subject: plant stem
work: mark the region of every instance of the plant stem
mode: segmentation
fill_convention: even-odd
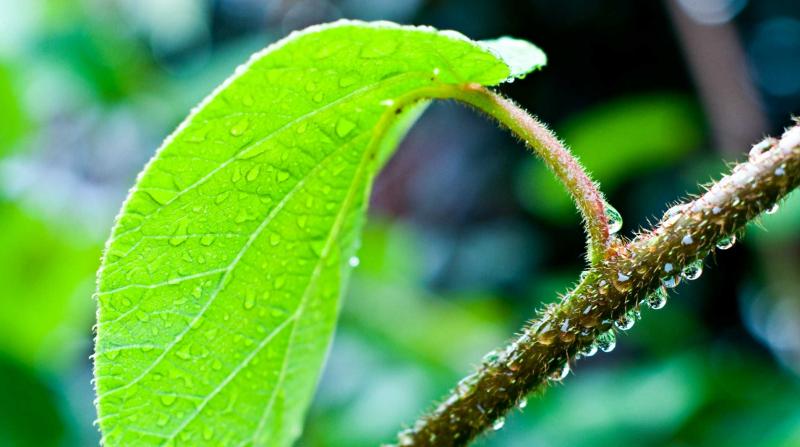
[[[508,99],[502,97],[478,84],[465,84],[461,85],[441,84],[434,87],[423,89],[397,101],[399,108],[408,103],[424,99],[446,99],[459,101],[474,107],[495,119],[533,149],[567,189],[580,211],[588,238],[587,245],[587,255],[591,265],[596,265],[607,256],[610,245],[609,221],[605,211],[606,202],[601,192],[578,161],[572,154],[546,126]]]
[[[560,380],[560,372],[584,350],[593,345],[599,335],[614,334],[613,322],[638,306],[646,297],[660,287],[664,277],[675,277],[687,265],[709,254],[720,239],[734,235],[764,211],[769,210],[791,191],[800,186],[800,124],[796,124],[778,140],[770,140],[767,150],[734,167],[731,173],[709,186],[702,196],[681,206],[678,212],[668,213],[656,228],[642,233],[630,242],[616,241],[607,249],[613,254],[592,267],[583,281],[560,302],[549,307],[503,350],[495,353],[472,375],[462,380],[437,408],[421,418],[409,429],[398,434],[399,446],[463,446],[489,428],[530,393],[544,388],[552,376]]]

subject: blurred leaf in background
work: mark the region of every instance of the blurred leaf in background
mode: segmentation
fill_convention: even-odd
[[[695,102],[685,95],[673,93],[654,93],[609,101],[575,114],[557,128],[558,134],[574,152],[607,194],[611,194],[622,184],[629,179],[646,175],[654,170],[666,168],[680,161],[702,142],[701,115]],[[562,187],[538,160],[529,160],[523,164],[519,174],[519,192],[523,202],[532,213],[562,221],[573,214],[573,207],[570,199]]]

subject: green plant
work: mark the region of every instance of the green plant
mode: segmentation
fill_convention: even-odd
[[[659,228],[627,242],[614,237],[622,222],[572,155],[548,130],[520,108],[486,88],[524,75],[546,63],[544,53],[529,43],[508,38],[474,43],[457,33],[379,23],[341,22],[296,33],[256,55],[191,113],[185,122],[168,138],[140,176],[125,203],[107,245],[98,277],[98,311],[95,369],[99,423],[106,445],[289,445],[297,436],[327,350],[359,238],[372,181],[403,135],[432,99],[451,99],[470,105],[497,120],[533,149],[568,190],[582,214],[587,234],[589,269],[575,289],[546,311],[504,350],[489,354],[479,371],[462,381],[442,404],[397,437],[400,445],[463,445],[489,427],[502,425],[502,417],[531,391],[564,376],[571,359],[613,346],[613,322],[626,329],[645,298],[658,308],[664,299],[661,280],[668,273],[673,283],[682,269],[689,276],[717,242],[730,240],[745,223],[771,206],[800,183],[799,127],[757,149],[751,161],[741,165],[699,199],[671,213]]]

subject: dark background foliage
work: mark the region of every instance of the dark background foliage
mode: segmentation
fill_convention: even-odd
[[[90,378],[93,273],[116,210],[144,162],[190,109],[252,52],[298,28],[339,18],[384,19],[458,30],[475,39],[506,34],[531,40],[549,53],[549,67],[500,89],[551,125],[580,156],[626,221],[621,235],[629,236],[725,167],[724,161],[745,158],[748,146],[767,133],[778,133],[800,109],[800,4],[787,0],[550,1],[390,0],[74,0],[0,1],[0,372],[0,446],[90,445],[97,443]],[[409,422],[482,359],[483,353],[500,345],[543,304],[554,300],[575,281],[583,266],[583,234],[566,195],[534,158],[490,122],[459,105],[444,103],[432,106],[401,147],[376,184],[371,217],[332,351],[300,446],[375,445],[389,440],[401,423]],[[664,311],[643,311],[643,320],[621,338],[615,352],[580,361],[564,385],[530,398],[527,408],[510,416],[504,428],[479,440],[485,446],[707,445],[712,446],[798,446],[800,440],[800,200],[796,193],[776,214],[749,229],[743,242],[707,261],[703,278],[676,290]]]

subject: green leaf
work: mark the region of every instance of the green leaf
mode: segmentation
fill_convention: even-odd
[[[476,83],[494,85],[537,68],[545,59],[536,47],[507,38],[484,46],[453,32],[391,24],[342,21],[296,33],[258,53],[200,105],[164,144],[143,172],[124,205],[107,246],[98,280],[98,318],[95,365],[99,421],[106,445],[289,445],[298,435],[336,322],[340,297],[350,272],[348,261],[355,254],[372,179],[425,102],[414,102],[416,92],[449,84]],[[513,53],[513,65],[501,57]]]

